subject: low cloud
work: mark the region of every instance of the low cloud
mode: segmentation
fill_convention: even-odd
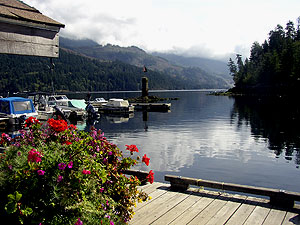
[[[256,41],[260,43],[266,38],[269,31],[275,27],[278,23],[283,25],[290,20],[296,19],[299,15],[296,5],[298,0],[275,1],[271,4],[257,0],[243,3],[237,0],[229,0],[207,1],[203,2],[192,0],[165,1],[149,0],[142,1],[136,0],[125,1],[119,0],[106,1],[102,0],[71,0],[22,0],[28,4],[36,8],[46,15],[66,25],[59,33],[63,36],[78,39],[90,39],[102,44],[112,44],[125,47],[134,45],[147,51],[171,52],[189,56],[194,56],[218,59],[225,61],[233,54],[238,53],[245,58],[249,56],[252,43]]]

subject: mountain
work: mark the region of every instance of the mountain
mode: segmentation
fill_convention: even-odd
[[[49,58],[41,57],[0,54],[0,90],[2,90],[2,95],[6,96],[7,92],[11,93],[18,92],[33,92],[40,91],[51,92],[53,89],[55,92],[74,91],[123,91],[121,90],[133,91],[140,90],[141,86],[141,77],[146,75],[149,80],[149,89],[154,90],[171,89],[175,90],[184,89],[227,88],[229,83],[220,75],[208,72],[196,66],[191,67],[178,65],[162,57],[149,54],[143,50],[134,46],[125,48],[118,46],[108,45],[102,46],[91,40],[77,40],[77,41],[61,38],[60,54],[58,58],[53,59],[53,64]],[[144,73],[142,69],[144,65],[148,68],[148,72]],[[53,69],[50,68],[55,65]]]
[[[196,88],[227,88],[231,86],[231,79],[228,74],[222,74],[221,69],[217,73],[204,68],[209,68],[210,64],[208,63],[204,66],[189,66],[177,63],[157,55],[152,55],[139,48],[134,46],[128,47],[122,47],[115,45],[108,44],[104,46],[89,40],[72,40],[64,38],[61,38],[60,45],[63,48],[69,49],[85,56],[94,58],[103,61],[119,61],[139,67],[146,66],[148,70],[162,73],[169,77],[179,79],[191,84],[187,86],[192,86]],[[208,59],[207,62],[211,62]]]
[[[179,66],[188,67],[197,67],[201,68],[206,71],[209,72],[222,76],[226,79],[230,79],[232,80],[231,76],[229,74],[227,63],[217,60],[200,57],[189,57],[173,54],[154,52],[152,55],[161,57],[167,59],[169,62]]]
[[[55,92],[73,91],[117,91],[126,90],[133,91],[140,90],[141,77],[144,75],[141,68],[118,61],[110,61],[102,62],[97,59],[80,55],[71,50],[64,49],[60,49],[60,54],[59,58],[53,59],[54,70],[51,70],[52,63],[49,58],[29,56],[16,55],[0,54],[0,90],[2,90],[2,95],[6,96],[7,92],[11,93],[18,92],[34,92],[39,91],[50,92],[54,89]],[[198,87],[184,80],[170,77],[155,71],[148,71],[147,75],[149,78],[149,88],[153,90],[170,89],[193,89]]]

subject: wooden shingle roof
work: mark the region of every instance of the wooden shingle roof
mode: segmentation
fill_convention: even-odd
[[[65,25],[58,22],[44,15],[34,8],[29,6],[26,4],[20,1],[16,0],[0,0],[0,17],[9,19],[17,21],[28,22],[38,24],[43,24],[49,26],[53,26],[61,28],[63,28]]]
[[[24,3],[20,0],[0,0],[0,54],[7,54],[30,55],[34,56],[57,57],[59,56],[59,32],[65,25],[58,22],[44,15],[34,8]]]

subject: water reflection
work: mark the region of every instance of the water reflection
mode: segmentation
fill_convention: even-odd
[[[126,123],[131,119],[134,117],[134,113],[130,113],[128,114],[124,114],[118,115],[114,114],[108,115],[104,115],[108,122],[109,121],[111,123],[116,123],[114,124],[121,123]]]
[[[286,99],[280,98],[269,98],[241,97],[236,97],[231,116],[233,122],[237,118],[237,125],[238,129],[241,129],[243,125],[249,125],[251,128],[251,135],[257,138],[265,138],[267,141],[268,148],[273,151],[276,155],[278,157],[283,154],[286,160],[292,160],[294,155],[295,164],[300,164],[300,155],[299,151],[300,147],[300,131],[299,127],[300,123],[300,107],[295,101],[291,102]]]
[[[91,123],[76,124],[80,130],[89,131],[91,126],[102,130],[109,141],[114,142],[126,155],[125,145],[134,144],[138,146],[140,156],[146,154],[151,158],[149,167],[143,164],[136,168],[146,171],[154,170],[156,181],[164,182],[164,174],[171,174],[190,177],[242,184],[276,188],[294,191],[298,191],[300,186],[300,175],[299,170],[295,168],[300,162],[299,150],[300,144],[298,127],[300,122],[299,107],[284,101],[280,103],[276,100],[267,102],[262,99],[230,98],[222,96],[210,96],[203,92],[166,92],[156,93],[159,97],[174,98],[179,97],[178,101],[172,101],[171,112],[166,113],[135,111],[133,117],[117,118],[113,119],[101,114],[100,119]],[[124,94],[113,93],[108,97],[121,98],[127,98]],[[127,93],[129,98],[139,93]]]

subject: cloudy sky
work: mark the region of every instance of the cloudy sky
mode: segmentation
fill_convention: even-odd
[[[268,33],[279,24],[285,27],[286,23],[290,20],[297,24],[297,19],[300,15],[300,0],[294,0],[205,0],[81,0],[22,0],[27,4],[36,8],[42,13],[66,25],[60,32],[60,36],[79,39],[89,38],[103,45],[108,43],[123,46],[137,46],[149,52],[156,51],[172,52],[194,56],[202,56],[214,58],[228,58],[229,54],[238,53],[247,56],[254,41],[261,43],[268,38]]]

